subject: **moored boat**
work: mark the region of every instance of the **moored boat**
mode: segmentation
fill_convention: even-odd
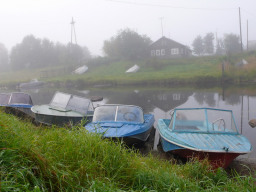
[[[84,126],[89,132],[93,132],[101,134],[104,138],[108,138],[119,139],[123,140],[127,145],[140,144],[147,140],[153,127],[154,120],[154,116],[151,114],[144,114],[142,108],[132,105],[127,105],[110,104],[98,106],[95,110],[92,122]]]
[[[171,152],[185,158],[189,158],[193,157],[201,159],[208,158],[211,164],[214,168],[221,167],[225,168],[230,164],[233,159],[242,154],[250,153],[252,150],[252,146],[247,138],[239,133],[231,110],[227,110],[210,108],[177,108],[172,111],[171,119],[159,119],[157,127],[159,132],[163,149],[166,152]]]
[[[33,103],[30,95],[26,93],[20,92],[14,92],[10,93],[0,93],[0,106],[4,106],[6,112],[14,114],[20,116],[27,115],[31,117],[33,117],[33,112],[32,114],[31,108],[33,105]]]
[[[30,82],[20,83],[18,87],[21,89],[34,89],[40,87],[44,85],[44,82],[40,81],[39,81],[36,79],[32,79]]]
[[[37,122],[49,125],[55,124],[54,125],[62,126],[66,124],[75,124],[81,122],[82,118],[86,120],[86,122],[90,122],[92,120],[93,112],[93,106],[90,100],[85,98],[74,95],[69,94],[60,92],[56,92],[50,103],[51,104],[41,105],[36,105],[31,108],[32,112],[36,113],[34,114]]]

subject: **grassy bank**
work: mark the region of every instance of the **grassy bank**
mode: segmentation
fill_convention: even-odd
[[[89,68],[87,72],[81,75],[76,75],[71,73],[76,67],[61,66],[57,67],[41,69],[31,69],[15,72],[4,73],[0,74],[0,85],[15,85],[21,82],[29,81],[31,79],[36,78],[53,83],[55,85],[65,85],[76,86],[111,84],[116,85],[155,84],[206,84],[211,84],[231,83],[236,84],[251,83],[256,81],[256,52],[251,52],[230,56],[211,56],[199,57],[181,58],[164,60],[156,59],[148,59],[136,61],[117,61],[111,60],[101,61],[100,64],[93,62],[87,64]],[[134,65],[135,64],[140,65],[140,70],[136,73],[125,73],[126,70]],[[237,66],[235,65],[243,59],[247,60],[249,64],[242,66]],[[222,64],[225,63],[224,70],[224,74],[222,71]]]
[[[103,140],[98,136],[87,132],[81,127],[73,127],[73,129],[69,129],[50,127],[36,127],[29,122],[22,121],[11,115],[5,114],[0,110],[0,172],[1,180],[0,191],[33,191],[37,192],[42,191],[256,191],[255,180],[252,176],[242,177],[234,173],[231,177],[224,170],[220,169],[215,172],[208,167],[207,163],[191,162],[184,165],[178,165],[173,162],[160,160],[152,156],[144,157],[136,152],[123,147],[122,144],[113,142],[108,140]]]

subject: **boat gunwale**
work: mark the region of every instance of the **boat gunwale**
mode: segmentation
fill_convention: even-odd
[[[162,138],[166,141],[173,144],[183,148],[186,149],[188,149],[201,152],[222,153],[235,153],[244,154],[251,153],[252,151],[252,145],[250,151],[233,151],[217,150],[207,150],[195,148],[183,145],[175,142],[168,139],[164,136],[162,135],[160,131],[159,132],[159,133],[161,137]],[[181,148],[180,150],[182,150]]]

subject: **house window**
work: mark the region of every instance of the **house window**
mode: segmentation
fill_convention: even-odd
[[[179,49],[177,48],[173,48],[172,50],[171,48],[171,53],[172,55],[176,55],[179,54]]]
[[[173,100],[178,101],[180,100],[180,94],[173,94]]]
[[[160,50],[156,50],[156,56],[160,56]]]
[[[165,55],[165,49],[161,49],[161,55]]]
[[[155,50],[151,50],[151,56],[155,56]]]

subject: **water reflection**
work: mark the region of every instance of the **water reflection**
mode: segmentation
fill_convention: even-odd
[[[248,124],[248,120],[256,117],[256,90],[253,88],[235,88],[231,87],[207,89],[184,88],[148,87],[135,87],[131,88],[123,87],[87,88],[76,90],[77,89],[57,88],[52,88],[42,87],[44,88],[34,91],[32,90],[22,91],[30,94],[34,104],[49,104],[56,90],[85,97],[89,98],[93,96],[103,96],[103,101],[96,103],[96,105],[105,103],[118,104],[126,104],[137,105],[143,108],[144,112],[154,114],[156,120],[155,127],[159,118],[170,118],[170,110],[176,107],[211,107],[215,108],[228,109],[233,111],[238,128],[250,141],[256,149],[256,129],[252,129]],[[256,158],[256,152],[255,150],[248,156],[251,157]],[[1,92],[6,92],[6,90],[1,90]]]

